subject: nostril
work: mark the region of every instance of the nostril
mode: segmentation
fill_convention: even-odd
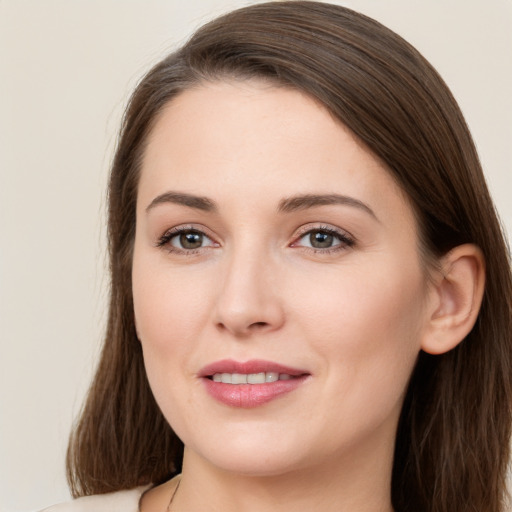
[[[250,328],[256,328],[256,329],[264,327],[268,325],[266,322],[256,322],[252,324],[251,323]]]

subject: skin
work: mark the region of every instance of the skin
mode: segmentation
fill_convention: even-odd
[[[184,92],[164,109],[149,138],[140,178],[133,263],[133,289],[136,324],[150,384],[160,408],[185,445],[183,477],[171,510],[204,511],[308,510],[378,512],[392,511],[390,496],[391,468],[396,427],[408,379],[430,325],[435,302],[419,252],[413,210],[383,164],[321,106],[300,92],[255,81],[209,83]],[[242,409],[219,403],[207,393],[197,373],[207,364],[226,358],[238,360],[263,359],[302,369],[310,375],[299,388],[258,408]],[[307,194],[339,194],[361,203],[315,205],[289,211],[278,210],[284,199]],[[142,511],[165,510],[176,481],[149,491],[142,502]],[[182,248],[179,236],[169,239],[169,231],[179,226],[206,234],[199,249]],[[199,209],[162,196],[170,191],[207,198],[217,206],[215,212]],[[313,248],[309,232],[328,228],[337,232],[330,248]]]

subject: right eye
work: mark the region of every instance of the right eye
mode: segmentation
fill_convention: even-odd
[[[165,247],[172,252],[184,252],[195,251],[207,247],[217,246],[208,236],[199,230],[187,228],[176,228],[164,234],[160,239],[158,243],[158,247]]]

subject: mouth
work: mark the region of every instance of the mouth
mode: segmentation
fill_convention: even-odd
[[[271,383],[280,380],[289,380],[297,378],[299,376],[293,376],[287,373],[269,372],[262,372],[258,373],[252,373],[248,374],[240,373],[217,373],[206,377],[216,382],[221,382],[225,384],[239,385],[242,384],[248,384],[252,385],[257,384]]]
[[[209,395],[222,404],[232,407],[250,408],[262,405],[280,397],[296,389],[312,375],[305,370],[284,366],[273,362],[258,360],[243,362],[238,362],[231,360],[223,360],[211,364],[203,368],[198,375],[202,380]]]

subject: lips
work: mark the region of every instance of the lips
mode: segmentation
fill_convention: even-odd
[[[226,405],[233,407],[250,408],[259,406],[269,402],[296,389],[307,380],[310,375],[307,371],[278,364],[273,362],[260,360],[253,360],[245,362],[239,362],[231,360],[222,360],[208,365],[201,370],[198,375],[202,380],[208,393],[216,400]]]

